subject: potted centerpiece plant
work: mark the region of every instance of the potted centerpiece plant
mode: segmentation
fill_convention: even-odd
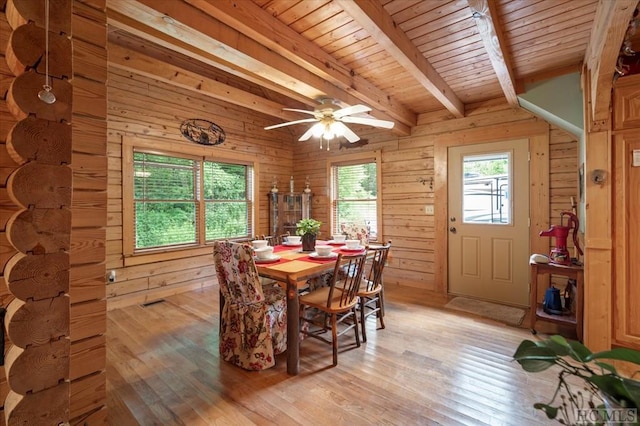
[[[640,381],[635,377],[638,372],[636,366],[640,366],[640,352],[626,348],[615,348],[610,350],[594,353],[581,343],[555,335],[547,339],[536,341],[525,340],[521,342],[514,355],[514,359],[528,372],[540,372],[552,367],[559,368],[558,380],[555,392],[548,403],[534,403],[534,408],[541,410],[551,419],[555,419],[562,424],[638,424],[638,409],[640,405]],[[622,361],[630,363],[636,371],[628,377],[619,374],[615,366],[608,361]],[[580,389],[576,390],[576,383],[580,383]]]
[[[309,218],[300,220],[296,225],[296,234],[302,236],[302,250],[306,252],[307,251],[314,251],[316,238],[320,231],[321,222],[314,219]]]

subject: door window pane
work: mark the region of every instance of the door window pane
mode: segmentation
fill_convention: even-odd
[[[511,152],[476,155],[463,156],[463,223],[488,224],[511,224],[510,182],[511,160]]]

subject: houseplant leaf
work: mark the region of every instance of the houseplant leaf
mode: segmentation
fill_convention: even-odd
[[[528,340],[523,340],[517,349],[513,357],[522,367],[525,371],[532,372],[536,372],[543,371],[554,365],[556,360],[558,357],[552,350]]]
[[[624,361],[630,362],[640,366],[640,352],[636,351],[632,349],[624,348],[615,348],[610,350],[594,353],[586,360],[589,361],[599,359],[608,359]]]
[[[589,358],[591,357],[592,353],[588,348],[581,343],[577,341],[569,341],[568,343],[571,349],[570,356],[575,360],[583,363],[588,362]]]

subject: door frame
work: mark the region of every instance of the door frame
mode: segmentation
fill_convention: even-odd
[[[523,123],[506,123],[498,127],[487,127],[458,131],[435,137],[434,148],[434,189],[435,209],[434,274],[436,291],[444,295],[448,294],[448,147],[503,141],[515,139],[529,139],[529,150],[530,154],[529,169],[530,206],[529,211],[530,225],[529,229],[530,253],[547,253],[549,249],[549,239],[539,237],[540,230],[549,228],[550,219],[549,170],[549,123],[534,121]]]

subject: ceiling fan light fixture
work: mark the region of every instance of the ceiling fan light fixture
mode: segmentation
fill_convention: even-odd
[[[332,129],[330,125],[328,125],[325,130],[322,136],[325,140],[330,140],[334,138],[336,136]]]
[[[325,127],[322,123],[318,122],[319,123],[314,124],[311,129],[312,135],[317,138],[319,138],[323,133],[325,129]]]
[[[340,137],[344,135],[344,128],[343,130],[344,125],[340,125],[343,123],[335,122],[335,121],[330,124],[329,128],[332,133],[337,137]]]
[[[306,123],[315,123],[308,128],[298,140],[305,141],[313,137],[328,141],[337,137],[344,137],[351,143],[361,140],[345,123],[350,123],[388,129],[393,128],[395,122],[384,120],[376,119],[368,115],[364,116],[360,115],[371,111],[370,107],[361,104],[343,107],[338,104],[335,100],[329,99],[319,99],[320,105],[312,111],[289,108],[283,108],[283,110],[303,113],[314,116],[309,118],[291,121],[265,127],[265,130],[273,129],[291,125]]]

